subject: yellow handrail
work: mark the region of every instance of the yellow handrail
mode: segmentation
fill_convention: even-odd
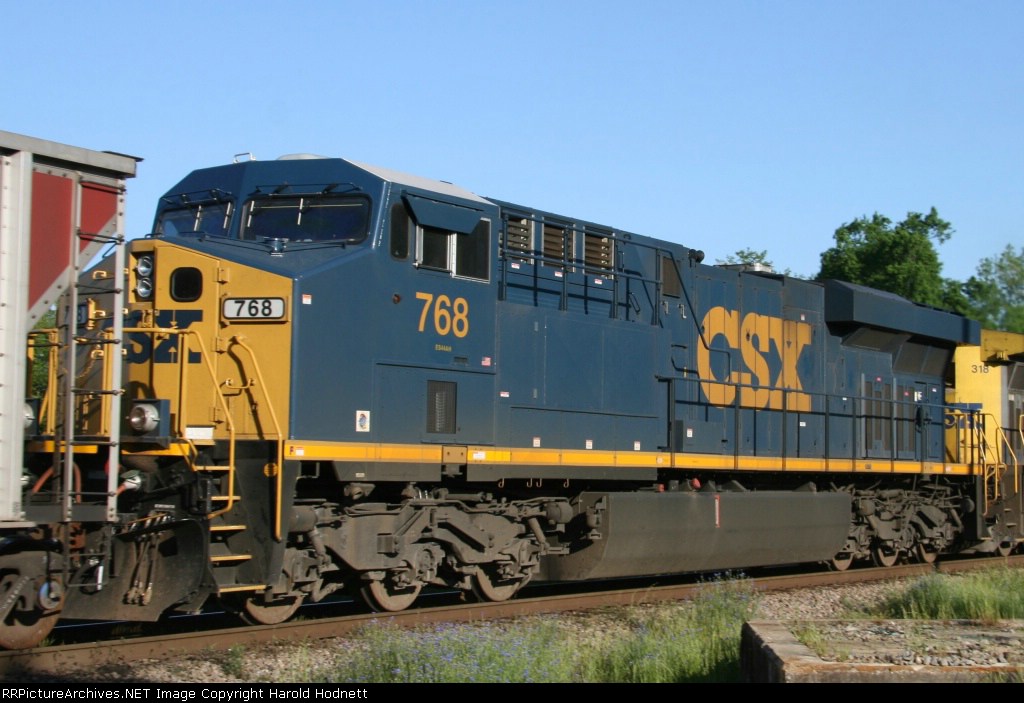
[[[996,428],[1001,443],[1006,452],[1009,456],[1014,472],[1014,487],[1015,493],[1019,493],[1020,489],[1018,472],[1019,462],[1017,457],[1003,429],[997,425]]]
[[[28,356],[28,367],[30,372],[34,363],[34,355],[31,350],[40,347],[48,348],[47,371],[47,386],[40,404],[38,421],[40,434],[49,435],[54,433],[56,416],[58,377],[60,362],[60,345],[59,330],[55,328],[42,328],[28,332],[29,341],[27,346]],[[47,340],[43,343],[37,343],[34,338],[46,335]]]
[[[197,331],[185,328],[140,327],[142,328],[125,328],[122,333],[127,334],[133,333],[179,335],[179,353],[180,375],[178,407],[178,435],[184,437],[183,429],[186,425],[184,415],[186,388],[186,373],[188,346],[182,344],[184,334],[188,335],[198,343],[201,359],[209,374],[216,396],[224,415],[229,437],[228,480],[228,487],[225,506],[208,514],[207,518],[212,519],[231,510],[235,501],[234,489],[235,479],[235,458],[236,432],[227,403],[217,383],[217,376],[202,338]]]
[[[266,401],[277,438],[276,495],[275,528],[275,539],[281,540],[281,517],[282,509],[284,438],[278,419],[254,351],[244,341],[244,336],[236,335],[230,339],[235,344],[242,348],[249,354],[257,380]]]

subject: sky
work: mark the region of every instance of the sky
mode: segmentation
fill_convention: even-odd
[[[0,130],[144,158],[128,185],[127,232],[131,238],[150,232],[157,198],[192,169],[222,164],[247,151],[260,160],[298,152],[342,157],[458,184],[473,192],[703,249],[710,264],[742,249],[765,250],[776,268],[812,278],[837,226],[877,212],[897,221],[935,207],[956,233],[938,248],[944,276],[965,281],[983,259],[1024,243],[1024,1],[658,0],[431,1],[349,2],[344,0],[179,2],[2,0]]]

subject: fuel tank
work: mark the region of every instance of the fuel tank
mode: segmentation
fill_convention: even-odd
[[[580,518],[586,516],[592,526],[590,541],[569,555],[547,557],[542,564],[541,579],[554,581],[609,578],[684,572],[699,572],[746,567],[820,561],[832,558],[845,544],[851,520],[851,498],[847,493],[800,491],[702,491],[696,492],[582,493]]]

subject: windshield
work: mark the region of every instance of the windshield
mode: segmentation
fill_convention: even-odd
[[[370,203],[366,197],[345,197],[316,194],[307,196],[276,197],[250,201],[247,206],[241,238],[258,241],[267,238],[279,238],[291,241],[331,241],[360,242],[366,237],[369,218]]]
[[[203,234],[222,236],[226,236],[231,212],[231,202],[219,202],[217,203],[197,204],[182,208],[167,210],[160,214],[157,224],[156,233],[164,235]]]

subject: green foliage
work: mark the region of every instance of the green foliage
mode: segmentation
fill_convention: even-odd
[[[999,255],[983,259],[979,264],[976,275],[971,277],[962,287],[969,304],[969,313],[987,328],[1024,333],[1024,245],[1018,252],[1009,243]]]
[[[767,250],[740,249],[736,252],[727,256],[725,260],[718,260],[717,263],[722,264],[745,264],[760,263],[770,267],[774,264],[767,258]]]
[[[223,672],[227,675],[239,679],[243,679],[245,672],[246,651],[244,646],[236,645],[229,648],[224,654],[221,660],[220,665]]]
[[[809,648],[820,657],[837,661],[847,661],[850,657],[850,653],[846,647],[837,647],[834,642],[830,640],[827,634],[821,631],[815,622],[807,622],[793,626],[793,633],[801,643]]]
[[[767,250],[740,249],[733,254],[728,255],[724,260],[716,260],[716,264],[723,265],[754,264],[761,264],[773,270],[776,268],[773,263],[768,257]],[[792,274],[788,268],[781,272],[788,276]]]
[[[816,279],[837,279],[892,292],[918,303],[961,310],[966,306],[958,284],[941,277],[941,266],[934,242],[943,243],[953,234],[952,227],[932,208],[927,215],[911,212],[899,224],[876,212],[871,218],[863,217],[840,226],[834,233],[835,245],[821,254],[821,269]]]
[[[464,626],[440,625],[432,629],[408,631],[376,623],[363,633],[368,656],[360,657],[340,672],[336,681],[352,683],[490,683],[571,682],[575,662],[561,632],[555,623],[543,622],[538,624],[501,626],[490,624]]]
[[[960,576],[930,575],[919,579],[903,592],[891,596],[881,605],[879,614],[887,617],[925,619],[969,619],[990,621],[1000,619],[1024,619],[1024,572],[1016,569],[994,569]]]
[[[717,581],[707,585],[692,603],[625,609],[617,617],[625,634],[580,638],[577,630],[558,621],[538,618],[510,623],[449,624],[413,630],[402,629],[376,622],[365,628],[344,664],[305,666],[296,674],[306,682],[378,683],[463,682],[663,682],[740,680],[739,646],[742,623],[754,615],[757,605],[756,592],[747,581]]]
[[[33,353],[31,376],[26,393],[26,397],[42,397],[45,392],[48,380],[49,356],[49,347],[45,345],[45,337],[34,335],[36,346]],[[42,315],[34,328],[35,330],[51,329],[56,326],[56,311],[52,309]]]
[[[741,677],[739,665],[739,649],[742,623],[754,615],[757,603],[753,589],[742,580],[714,584],[696,598],[691,608],[660,608],[651,613],[630,636],[588,663],[587,680],[597,682],[662,683],[739,681]]]

